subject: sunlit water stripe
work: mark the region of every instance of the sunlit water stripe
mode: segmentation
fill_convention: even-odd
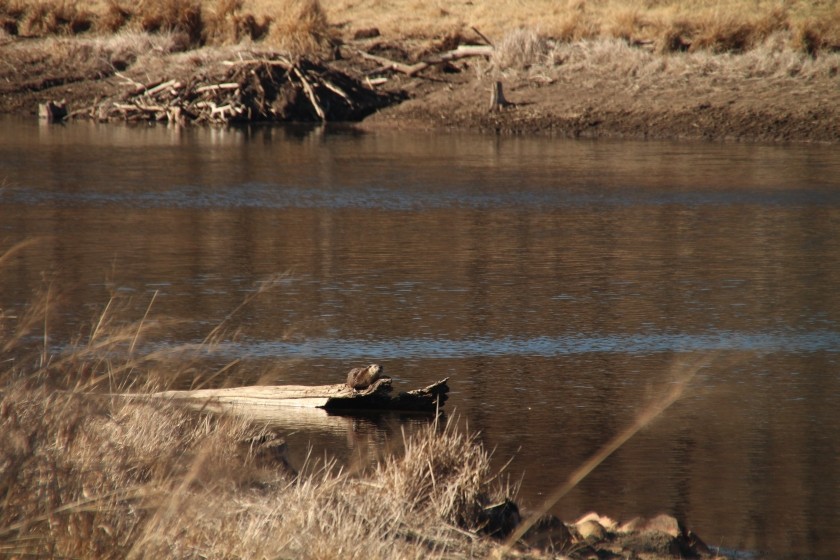
[[[804,333],[749,333],[724,331],[711,334],[694,335],[676,334],[538,337],[528,338],[475,338],[460,340],[425,338],[402,338],[378,340],[319,338],[298,342],[253,340],[221,345],[218,350],[224,354],[259,357],[285,356],[307,358],[314,357],[326,359],[371,358],[430,358],[434,359],[476,357],[532,356],[545,357],[589,353],[646,354],[668,352],[733,351],[809,353],[819,351],[840,352],[840,333],[833,331],[815,331]]]
[[[605,192],[586,192],[557,189],[525,189],[512,192],[489,192],[470,186],[463,188],[453,187],[443,190],[427,190],[421,187],[410,189],[372,186],[366,187],[313,188],[260,184],[245,184],[216,189],[192,186],[180,186],[158,191],[140,191],[136,190],[71,192],[21,188],[9,189],[0,194],[0,200],[9,204],[149,208],[260,208],[271,209],[294,208],[365,208],[398,211],[459,207],[463,208],[534,207],[538,208],[598,206],[617,207],[636,205],[677,205],[694,206],[717,205],[807,206],[840,206],[840,191],[798,189],[775,191],[752,191],[744,189],[718,192],[681,192],[644,190]]]

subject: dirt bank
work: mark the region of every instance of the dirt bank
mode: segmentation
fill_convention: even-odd
[[[840,141],[840,54],[822,54],[815,58],[771,43],[743,54],[677,53],[659,54],[614,38],[572,43],[548,41],[524,34],[486,56],[472,56],[432,64],[413,75],[390,67],[384,60],[407,64],[436,59],[458,46],[447,41],[395,44],[372,38],[345,42],[324,65],[350,76],[369,87],[389,93],[401,93],[391,105],[364,119],[363,128],[408,127],[455,129],[508,134],[553,134],[575,137],[604,137],[834,143]],[[35,114],[39,103],[66,98],[71,111],[96,105],[104,100],[122,99],[140,84],[150,84],[173,79],[188,83],[203,79],[211,83],[244,54],[266,54],[253,46],[211,47],[189,50],[174,36],[136,35],[107,39],[78,37],[33,39],[7,38],[0,46],[0,112]],[[499,111],[489,111],[491,87],[500,81],[508,105]],[[375,60],[360,53],[378,55]]]

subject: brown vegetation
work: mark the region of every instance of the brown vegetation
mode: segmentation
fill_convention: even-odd
[[[335,39],[319,0],[286,0],[267,4],[258,10],[246,10],[244,0],[221,0],[211,3],[198,0],[144,0],[134,3],[123,0],[109,0],[91,3],[68,0],[38,0],[32,3],[19,0],[0,0],[0,24],[7,35],[38,37],[54,35],[75,35],[87,32],[111,34],[123,31],[154,33],[170,33],[183,34],[188,44],[194,46],[207,44],[220,45],[237,43],[243,40],[264,40],[269,44],[295,54],[319,52],[330,47]]]
[[[798,0],[782,3],[764,0],[749,4],[741,0],[723,3],[706,0],[649,2],[641,0],[569,0],[565,2],[534,0],[512,4],[467,3],[455,5],[399,0],[389,2],[334,0],[326,11],[319,0],[144,0],[134,3],[123,0],[101,0],[90,3],[73,0],[0,0],[0,25],[8,34],[26,36],[71,35],[88,32],[113,33],[122,30],[184,33],[192,45],[235,43],[244,40],[265,41],[270,45],[296,53],[327,52],[340,41],[375,28],[377,34],[390,41],[447,37],[478,39],[477,30],[496,40],[517,28],[529,29],[542,36],[564,41],[615,37],[636,45],[651,46],[659,51],[706,50],[717,52],[744,52],[777,35],[781,35],[789,46],[812,54],[840,49],[840,7],[835,3],[814,3]]]
[[[141,354],[136,343],[160,325],[148,312],[137,322],[119,321],[118,301],[114,299],[86,333],[62,352],[51,353],[40,343],[32,345],[33,334],[47,346],[55,294],[49,289],[23,314],[0,313],[0,341],[4,357],[0,380],[0,555],[90,558],[228,558],[283,557],[306,558],[411,558],[484,556],[497,545],[480,537],[489,525],[488,507],[511,492],[490,474],[489,455],[475,438],[464,435],[452,425],[435,425],[405,442],[405,451],[351,476],[332,463],[303,465],[299,474],[291,470],[278,448],[279,435],[234,418],[196,413],[165,403],[127,400],[114,393],[158,387],[180,374],[195,375],[189,365],[167,353]],[[3,260],[26,247],[24,243],[0,256],[0,272]],[[205,344],[213,344],[224,329],[214,330]]]

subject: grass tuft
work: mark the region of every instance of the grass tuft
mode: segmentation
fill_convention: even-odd
[[[206,12],[204,16],[204,41],[208,44],[236,44],[244,40],[256,41],[265,37],[271,24],[271,18],[264,15],[259,23],[255,15],[245,12],[243,8],[244,4],[243,0],[219,0],[214,7]]]
[[[544,63],[548,48],[545,40],[532,30],[524,29],[517,29],[503,37],[494,50],[492,61],[498,69],[525,69],[535,64]]]
[[[327,20],[326,14],[318,0],[282,0],[273,15],[270,29],[266,41],[272,45],[296,55],[315,52],[323,52],[329,49],[335,42]]]
[[[138,18],[140,27],[143,31],[151,33],[163,32],[174,33],[184,33],[189,39],[190,43],[195,45],[200,44],[203,30],[202,8],[199,0],[143,0],[138,10]]]
[[[22,11],[18,11],[20,22],[18,28],[19,34],[30,36],[57,35],[74,35],[88,31],[94,26],[94,14],[90,11],[72,1],[64,0],[41,0],[31,4]]]

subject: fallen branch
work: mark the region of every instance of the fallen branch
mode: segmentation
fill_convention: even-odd
[[[212,92],[224,90],[234,90],[240,87],[239,83],[231,82],[233,83],[227,83],[215,84],[204,86],[199,87],[195,89],[195,93],[199,94],[207,92]]]
[[[364,58],[381,64],[383,67],[376,70],[378,71],[393,70],[405,74],[409,76],[413,76],[424,69],[429,67],[429,64],[425,62],[419,62],[413,65],[409,65],[391,60],[381,56],[375,55],[360,50],[356,51]]]
[[[145,91],[145,95],[150,96],[154,96],[155,94],[174,86],[178,83],[175,79],[173,79],[162,83],[152,88]]]
[[[299,80],[318,117],[323,121],[326,121],[326,116],[312,87],[297,66],[293,66],[292,70]]]
[[[388,70],[393,70],[404,74],[410,77],[414,76],[423,70],[432,66],[464,58],[477,56],[488,57],[492,56],[494,49],[492,45],[459,45],[456,49],[431,57],[411,65],[405,64],[359,50],[355,51],[364,58],[381,64],[382,68],[377,69],[376,72],[380,72]]]

